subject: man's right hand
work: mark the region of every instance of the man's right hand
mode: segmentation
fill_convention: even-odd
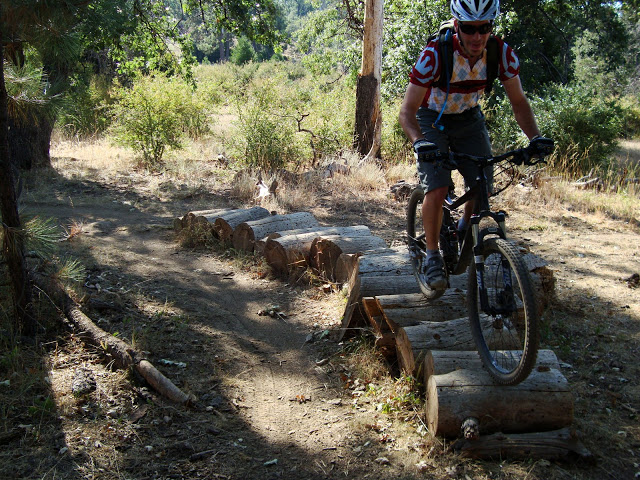
[[[440,156],[440,152],[437,145],[423,138],[418,140],[413,143],[413,147],[415,158],[420,162],[433,162],[437,160]]]

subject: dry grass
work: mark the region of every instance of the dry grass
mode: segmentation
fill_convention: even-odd
[[[131,150],[116,146],[106,139],[99,139],[84,141],[58,139],[52,142],[50,152],[55,166],[60,165],[62,171],[67,172],[71,175],[76,175],[91,169],[93,173],[100,173],[108,175],[129,170],[133,168],[133,154]]]
[[[396,183],[401,180],[404,180],[410,183],[417,183],[417,179],[416,166],[412,163],[400,163],[389,166],[385,172],[385,177],[388,183],[392,185]]]
[[[621,165],[628,166],[640,166],[640,141],[636,140],[625,140],[620,143],[620,149],[616,157],[618,161]]]

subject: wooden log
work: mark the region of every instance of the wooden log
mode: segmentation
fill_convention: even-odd
[[[371,250],[386,248],[386,242],[380,237],[371,235],[361,236],[353,236],[331,235],[316,238],[311,244],[310,253],[310,265],[319,272],[319,274],[330,281],[335,281],[335,268],[339,257],[342,253],[355,254]]]
[[[241,223],[256,220],[270,216],[270,212],[264,208],[259,206],[255,206],[248,209],[242,209],[233,211],[217,217],[213,223],[213,229],[216,235],[221,242],[227,244],[231,242],[234,229]]]
[[[424,321],[444,321],[462,317],[467,313],[465,292],[450,289],[445,292],[442,297],[434,300],[428,300],[421,293],[415,294],[379,295],[375,297],[382,314],[392,331],[396,331],[397,327],[407,327],[417,325]]]
[[[578,459],[591,465],[595,464],[595,459],[589,450],[584,446],[576,433],[568,428],[544,432],[512,434],[497,433],[492,435],[480,436],[477,440],[471,441],[459,440],[450,448],[462,457],[466,458],[492,460],[519,459],[544,458],[550,460],[561,460]]]
[[[426,407],[427,425],[431,434],[449,437],[459,436],[462,423],[469,417],[476,417],[479,421],[481,435],[498,432],[513,433],[535,432],[559,429],[571,425],[573,418],[573,400],[566,378],[556,369],[534,370],[529,377],[518,385],[508,387],[495,385],[489,374],[482,370],[468,370],[464,369],[441,375],[430,376],[427,386],[427,402]]]
[[[395,340],[394,335],[390,332],[386,332],[377,337],[376,336],[375,346],[381,350],[383,355],[388,358],[388,357],[395,356]]]
[[[384,333],[392,333],[387,325],[376,301],[374,297],[362,297],[362,305],[371,326],[376,336],[380,336]]]
[[[368,227],[363,225],[355,225],[357,226],[335,227],[313,227],[290,230],[285,230],[272,233],[261,239],[255,241],[255,250],[263,254],[268,240],[290,235],[301,235],[316,232],[318,236],[341,235],[349,236],[370,235],[371,233]]]
[[[367,315],[362,306],[362,298],[410,292],[416,292],[420,291],[413,274],[410,270],[410,262],[407,248],[403,246],[365,252],[356,258],[356,266],[352,269],[350,279],[342,286],[348,295],[342,320],[342,325],[339,337],[341,340],[345,335],[354,333],[368,325]],[[403,266],[400,269],[390,268],[394,260]],[[409,266],[408,270],[404,265]]]
[[[444,374],[463,369],[470,370],[482,370],[483,366],[477,351],[458,351],[430,350],[425,354],[424,367],[425,385],[430,376]],[[543,349],[538,351],[535,369],[552,369],[560,370],[560,365],[557,356],[552,350],[547,349]],[[518,351],[511,351],[504,354],[518,356],[522,353]]]
[[[477,347],[472,336],[468,318],[464,317],[442,322],[421,322],[416,325],[404,327],[398,327],[394,332],[396,336],[396,347],[399,362],[403,370],[410,374],[415,374],[417,367],[416,358],[424,356],[427,351],[434,350],[475,351]],[[483,329],[488,330],[493,328],[491,319],[484,315],[480,317]],[[506,347],[516,349],[520,346],[514,343],[513,345],[489,345],[490,348]],[[505,334],[503,341],[511,337]],[[488,338],[495,337],[487,333]]]
[[[358,260],[358,265],[357,274],[362,277],[369,276],[385,276],[390,277],[402,275],[413,275],[413,271],[411,265],[408,251],[405,246],[400,248],[390,248],[378,251],[368,253],[361,256]]]
[[[240,223],[233,231],[232,241],[234,248],[240,251],[253,252],[257,238],[259,240],[273,233],[281,231],[303,228],[316,228],[320,226],[312,214],[307,212],[297,212],[292,214],[280,215],[272,215],[256,220],[244,222]]]
[[[343,253],[337,258],[336,265],[334,271],[334,281],[340,285],[344,284],[348,282],[357,266],[358,257],[362,256],[362,253],[353,253],[351,254]]]
[[[318,228],[302,233],[289,234],[275,238],[268,238],[265,245],[263,254],[267,262],[271,267],[275,275],[282,277],[293,275],[305,269],[309,266],[309,255],[312,242],[317,238],[328,234],[347,235],[351,232],[356,231],[363,231],[363,226],[357,226],[355,227],[324,227]]]
[[[210,209],[208,210],[203,210],[187,212],[182,218],[178,218],[174,220],[174,229],[178,232],[186,228],[192,228],[196,226],[205,226],[212,229],[215,219],[220,216],[234,212],[237,209]]]
[[[368,226],[362,225],[354,225],[356,226],[333,227],[312,227],[300,228],[292,230],[285,230],[271,233],[263,239],[265,242],[271,239],[275,239],[283,236],[292,235],[301,235],[316,232],[320,234],[318,236],[326,235],[324,236],[333,235],[343,235],[347,236],[351,235],[356,236],[372,234]]]
[[[346,333],[354,333],[368,324],[367,316],[362,305],[362,297],[374,297],[380,295],[399,293],[410,291],[419,291],[414,275],[384,276],[360,276],[356,269],[352,274],[353,279],[348,282],[348,297],[342,319],[342,326],[339,338],[343,338]]]

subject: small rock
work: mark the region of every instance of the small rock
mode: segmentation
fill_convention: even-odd
[[[446,466],[445,469],[446,474],[450,476],[451,477],[456,477],[458,472],[458,471],[456,466]]]
[[[274,460],[270,460],[264,463],[263,466],[270,466],[277,465],[278,461],[278,459],[272,459]]]
[[[74,373],[74,377],[72,381],[72,390],[73,394],[77,397],[85,395],[92,392],[96,389],[96,382],[92,371],[87,368],[81,367],[76,369]]]
[[[379,457],[375,459],[375,462],[381,465],[389,465],[390,463],[389,459],[386,457]]]
[[[118,409],[116,408],[112,408],[106,412],[107,417],[112,418],[117,418],[119,415]]]

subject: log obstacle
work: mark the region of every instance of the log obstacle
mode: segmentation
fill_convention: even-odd
[[[294,230],[304,228],[315,228],[319,227],[319,223],[311,213],[305,212],[299,212],[285,215],[273,215],[256,220],[239,223],[233,232],[232,239],[233,247],[237,250],[252,253],[255,248],[256,242],[268,236],[277,232]]]
[[[266,241],[264,249],[264,255],[265,259],[270,266],[275,275],[284,278],[294,276],[300,272],[305,270],[309,265],[310,251],[313,241],[325,235],[341,235],[345,236],[354,235],[362,236],[371,235],[367,226],[354,226],[352,227],[323,227],[314,229],[301,233],[292,233],[276,238],[270,238]]]
[[[323,277],[331,281],[336,281],[336,276],[335,272],[338,259],[342,254],[349,254],[356,255],[362,252],[386,248],[386,242],[380,237],[376,236],[370,235],[347,236],[341,235],[329,235],[316,238],[311,244],[309,257],[311,266]]]
[[[566,379],[557,369],[548,368],[534,369],[529,377],[520,384],[508,387],[496,385],[488,373],[483,370],[465,368],[444,374],[430,376],[427,385],[427,401],[426,406],[427,426],[432,434],[448,437],[455,437],[459,436],[463,422],[470,417],[478,419],[482,434],[499,432],[510,433],[536,432],[554,430],[572,425],[573,417],[573,398]]]
[[[590,455],[567,428],[573,421],[573,399],[554,352],[547,350],[540,351],[530,378],[515,386],[497,386],[482,365],[471,337],[465,302],[467,283],[466,274],[451,277],[449,290],[439,299],[428,302],[421,293],[414,277],[406,246],[386,248],[383,240],[372,235],[367,226],[339,227],[320,227],[310,214],[271,215],[260,206],[244,210],[207,210],[190,212],[181,219],[174,220],[175,230],[197,226],[209,227],[220,240],[238,249],[262,253],[276,275],[286,277],[311,266],[331,280],[341,283],[348,295],[340,337],[349,331],[365,328],[374,331],[377,346],[387,358],[397,357],[401,369],[422,379],[426,392],[426,415],[428,427],[432,434],[448,437],[460,436],[462,426],[467,440],[457,444],[462,455],[477,458],[539,455],[554,459],[576,454],[587,459]],[[538,300],[538,311],[543,312],[553,295],[554,277],[544,261],[520,248],[531,275]],[[504,354],[517,355],[518,351]]]

